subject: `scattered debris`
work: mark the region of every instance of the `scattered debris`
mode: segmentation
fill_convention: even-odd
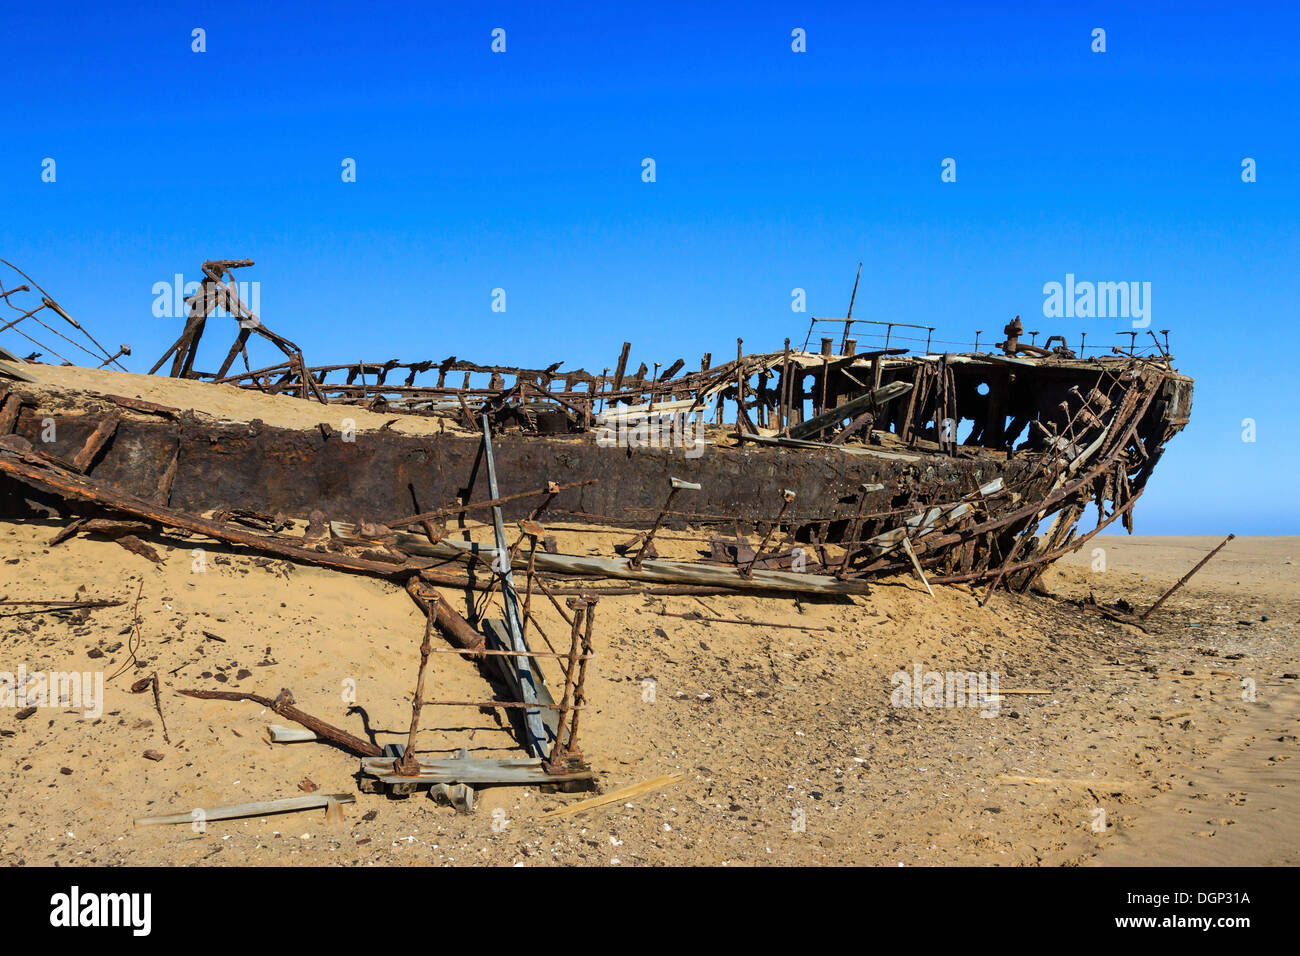
[[[1189,571],[1172,586],[1145,611],[1140,615],[1140,619],[1144,620],[1159,607],[1175,592],[1180,588],[1202,567],[1231,541],[1235,538],[1235,534],[1229,534],[1222,542],[1206,555]]]
[[[296,708],[292,693],[284,687],[274,699],[255,694],[242,692],[186,689],[176,691],[182,695],[204,700],[249,701],[257,703],[308,728],[320,737],[361,756],[381,756],[382,750],[373,744],[352,735]]]
[[[161,707],[159,678],[156,670],[150,677],[140,679],[133,683],[130,688],[132,693],[140,693],[147,689],[152,689],[155,706],[161,722],[164,739],[167,743],[171,743]]]
[[[540,817],[545,820],[572,815],[623,801],[629,798],[672,785],[683,780],[686,774],[678,772],[655,777],[611,792],[594,798],[586,799],[574,804],[545,812]]]

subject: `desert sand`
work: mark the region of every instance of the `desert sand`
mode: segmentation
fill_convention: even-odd
[[[846,864],[888,865],[1279,864],[1300,861],[1295,747],[1300,719],[1295,538],[1237,538],[1150,619],[1147,632],[1079,609],[1084,596],[1146,608],[1221,539],[1101,536],[1047,572],[1044,594],[998,594],[981,607],[982,588],[939,587],[932,598],[911,576],[876,582],[868,596],[814,600],[769,596],[604,596],[598,603],[580,744],[604,793],[670,772],[684,775],[671,786],[560,819],[541,815],[584,798],[523,787],[482,788],[473,814],[460,814],[420,793],[403,799],[357,792],[358,758],[323,742],[271,744],[267,727],[287,720],[253,703],[202,701],[175,694],[181,688],[239,690],[271,697],[288,687],[303,710],[380,745],[405,742],[424,619],[404,589],[382,580],[274,560],[199,537],[160,533],[147,538],[165,561],[157,565],[107,539],[79,536],[52,546],[61,521],[0,520],[0,601],[97,599],[123,602],[88,612],[39,613],[0,604],[0,675],[80,671],[104,679],[103,706],[0,706],[0,744],[9,785],[0,796],[0,860],[9,864],[503,865]],[[34,365],[48,409],[83,407],[86,391],[140,398],[223,419],[303,428],[347,414],[359,428],[430,433],[451,426],[444,420],[374,413],[192,381]],[[424,754],[524,757],[500,709],[426,707],[417,749]],[[995,674],[1004,693],[992,717],[970,707],[898,707],[893,675],[921,671]],[[341,824],[320,811],[178,826],[134,827],[136,818],[308,793],[357,793]],[[452,652],[432,655],[425,697],[483,701],[494,691],[478,665]],[[634,532],[557,522],[546,523],[563,552],[608,554]],[[664,531],[655,540],[664,557],[699,558],[701,533]],[[557,642],[567,630],[554,608],[534,602],[544,631]],[[446,588],[443,596],[467,616],[480,596]],[[130,686],[157,673],[162,707]],[[486,528],[472,523],[456,533],[486,541]],[[684,613],[747,623],[687,620]]]
[[[156,565],[108,540],[80,537],[49,547],[59,522],[0,521],[0,600],[108,598],[125,604],[79,614],[23,614],[0,606],[0,671],[101,671],[107,680],[102,715],[92,720],[73,707],[43,707],[21,721],[13,708],[0,709],[0,743],[8,785],[0,796],[0,860],[7,864],[502,865],[757,865],[774,864],[963,865],[1283,864],[1300,862],[1296,737],[1300,729],[1295,538],[1237,539],[1150,619],[1150,633],[1081,612],[1068,601],[1088,594],[1145,608],[1219,539],[1100,537],[1044,578],[1052,596],[996,594],[985,608],[966,587],[937,587],[933,599],[910,577],[883,581],[869,596],[815,601],[765,596],[609,596],[599,601],[581,744],[604,792],[673,771],[685,774],[675,785],[569,817],[542,820],[541,813],[587,797],[511,786],[481,789],[477,810],[466,816],[419,793],[405,799],[359,793],[341,823],[327,823],[321,811],[210,823],[202,834],[188,826],[132,827],[136,817],[301,795],[355,791],[359,759],[324,743],[270,744],[267,725],[288,722],[255,704],[200,701],[175,695],[176,688],[240,689],[271,696],[288,686],[303,709],[380,745],[405,740],[424,618],[403,590],[380,580],[271,560],[198,538],[151,537],[165,564]],[[997,672],[1002,690],[1040,689],[1047,695],[1006,695],[994,718],[965,707],[893,707],[891,675],[920,665],[924,670]],[[523,757],[500,711],[426,707],[419,751]],[[441,652],[429,664],[429,694],[446,699],[485,699],[491,689],[473,662]],[[604,552],[631,533],[551,524],[564,552]],[[167,738],[150,692],[131,694],[131,682],[158,673]],[[699,553],[682,533],[662,535],[665,556]],[[553,639],[566,629],[542,601],[539,619]],[[747,625],[684,620],[661,611],[742,619]],[[466,593],[443,589],[458,610],[468,610]],[[132,617],[138,594],[139,643],[132,648]],[[1105,549],[1106,570],[1098,572],[1091,544]]]
[[[375,431],[384,428],[402,434],[433,434],[449,427],[456,428],[455,418],[434,418],[411,415],[374,412],[355,406],[336,405],[326,406],[287,395],[270,395],[229,385],[186,379],[66,366],[31,364],[23,369],[38,380],[27,387],[45,397],[42,407],[52,412],[69,411],[74,413],[84,408],[86,394],[123,396],[196,412],[200,420],[232,422],[262,421],[269,426],[287,428],[313,428],[323,421],[339,427],[342,417],[351,419],[357,432]]]

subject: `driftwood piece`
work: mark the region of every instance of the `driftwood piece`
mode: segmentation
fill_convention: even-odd
[[[53,547],[74,536],[88,520],[84,518],[78,518],[73,520],[66,525],[47,543],[47,547]]]
[[[234,701],[252,701],[270,709],[280,715],[294,721],[315,732],[318,736],[360,756],[378,757],[383,755],[383,751],[378,747],[341,729],[327,723],[296,708],[292,693],[285,687],[275,699],[251,693],[187,689],[177,690],[180,694],[198,699]]]
[[[140,521],[125,521],[97,518],[80,518],[71,522],[62,529],[46,545],[52,547],[80,533],[89,534],[97,534],[114,539],[130,535],[146,534],[154,530],[155,526],[149,523]]]
[[[89,519],[78,529],[81,533],[102,535],[111,538],[118,538],[128,535],[147,534],[154,530],[154,525],[145,522],[135,521],[124,521],[108,519]]]
[[[1148,785],[1140,782],[1107,779],[1038,777],[1009,774],[999,774],[997,780],[1008,783],[1073,787],[1078,787],[1107,792],[1114,792],[1139,789]]]
[[[95,599],[79,600],[7,600],[0,600],[0,606],[23,606],[38,605],[53,610],[63,610],[117,606],[126,603],[119,600],[99,600]]]
[[[46,601],[0,600],[0,608],[16,606],[27,608],[22,610],[4,611],[0,616],[8,617],[52,613],[65,613],[75,611],[81,611],[83,615],[88,615],[90,610],[121,605],[126,602],[106,600],[61,601],[50,600]]]

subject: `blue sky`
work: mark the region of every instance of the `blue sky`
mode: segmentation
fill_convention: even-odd
[[[1168,328],[1179,368],[1198,379],[1191,425],[1173,442],[1135,515],[1138,533],[1300,534],[1295,438],[1297,255],[1297,13],[1285,4],[1056,5],[684,4],[174,4],[126,9],[56,4],[9,9],[0,43],[0,256],[19,264],[105,343],[130,342],[132,370],[145,371],[177,335],[181,321],[152,315],[153,286],[212,258],[254,258],[263,320],[302,347],[310,363],[457,356],[483,362],[609,367],[628,338],[635,363],[729,355],[742,335],[748,352],[803,341],[809,315],[843,315],[858,261],[864,265],[854,316],[935,325],[940,340],[991,342],[1015,313],[1031,328],[1110,345],[1126,319],[1044,319],[1042,285],[1065,279],[1151,282],[1152,329]],[[207,344],[200,365],[215,369],[228,343],[221,334]],[[793,288],[807,289],[808,315],[790,311]],[[943,158],[957,160],[957,182],[940,182]],[[506,30],[506,53],[491,52],[491,30]],[[206,29],[206,53],[191,52],[193,28]],[[1257,182],[1242,183],[1243,158],[1257,161]],[[506,289],[507,312],[492,312],[492,289]],[[41,182],[43,158],[56,159],[56,182]],[[807,53],[791,51],[793,29],[806,30]],[[357,182],[342,182],[342,160],[356,159]],[[656,182],[642,182],[643,158],[656,160]],[[1091,52],[1096,27],[1106,30],[1106,53]],[[1244,418],[1256,421],[1257,441],[1242,442]]]

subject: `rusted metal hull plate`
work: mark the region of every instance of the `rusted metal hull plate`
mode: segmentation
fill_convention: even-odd
[[[357,433],[353,442],[315,430],[293,430],[252,424],[201,425],[122,418],[114,438],[95,465],[95,477],[119,491],[149,499],[179,446],[177,472],[169,495],[172,506],[195,513],[235,508],[304,516],[317,509],[341,521],[388,520],[457,500],[472,474],[481,444],[477,438],[457,435],[413,436],[383,432]],[[688,511],[698,521],[770,521],[778,509],[783,488],[795,491],[798,499],[786,517],[794,523],[845,522],[856,513],[860,484],[882,484],[867,500],[867,511],[889,510],[911,500],[926,503],[978,485],[1000,473],[1015,478],[1025,463],[932,456],[904,461],[845,455],[832,451],[718,447],[696,458],[686,458],[681,450],[602,448],[586,437],[514,436],[498,438],[495,449],[503,496],[533,490],[548,481],[570,483],[595,478],[599,483],[561,492],[548,510],[596,520],[646,524],[658,514],[670,475],[701,484],[702,490],[691,494]],[[53,442],[40,441],[50,419],[25,409],[16,431],[45,453],[71,459],[93,431],[97,416],[56,417]],[[536,501],[523,500],[502,506],[507,521],[526,516]],[[487,497],[482,468],[474,498]],[[688,518],[670,514],[668,524],[679,528]]]

